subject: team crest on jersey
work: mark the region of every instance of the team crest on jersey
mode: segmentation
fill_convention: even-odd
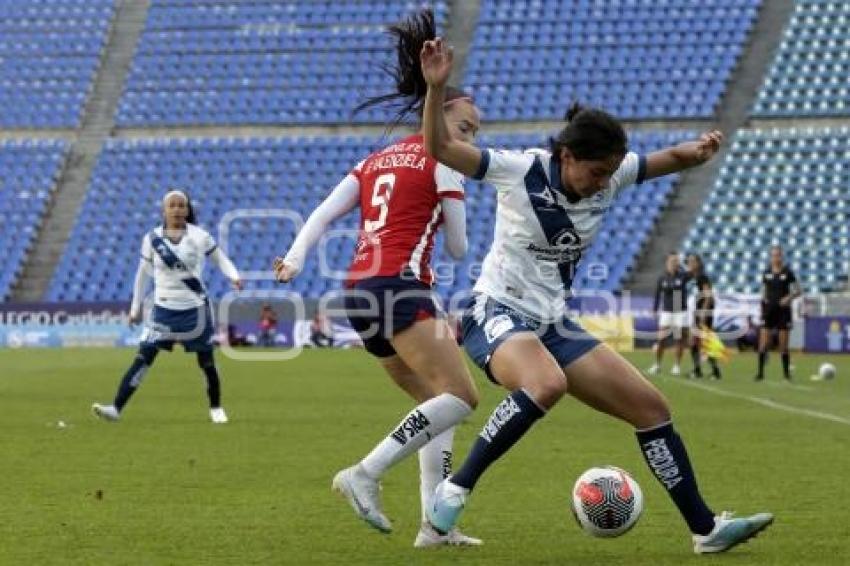
[[[539,193],[531,192],[530,195],[535,198],[542,202],[543,206],[546,208],[558,208],[557,200],[556,196],[553,190],[549,186],[544,186]]]
[[[484,326],[485,337],[489,343],[492,343],[509,331],[514,328],[514,324],[509,315],[498,315],[487,321]]]

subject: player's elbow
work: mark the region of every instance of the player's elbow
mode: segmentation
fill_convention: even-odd
[[[445,247],[449,255],[455,260],[460,260],[464,258],[468,250],[468,242],[465,236],[457,241],[451,241],[447,239]]]

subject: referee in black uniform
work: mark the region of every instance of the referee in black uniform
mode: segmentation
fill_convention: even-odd
[[[687,261],[688,270],[690,277],[689,284],[693,286],[693,292],[695,296],[695,306],[692,330],[691,352],[693,367],[691,377],[699,378],[703,377],[701,365],[701,339],[704,331],[712,331],[715,302],[711,280],[705,273],[702,258],[697,254],[689,254]],[[721,379],[722,375],[715,359],[708,357],[714,379]]]
[[[785,379],[790,381],[792,377],[790,371],[789,335],[792,324],[791,302],[801,295],[800,287],[793,272],[784,262],[782,248],[777,245],[770,249],[770,265],[762,275],[762,316],[763,324],[760,332],[758,366],[758,372],[754,380],[759,381],[764,380],[764,369],[767,359],[767,354],[774,331],[778,333],[778,344],[781,355]]]
[[[677,376],[681,374],[680,365],[688,335],[687,288],[689,277],[688,273],[681,269],[678,252],[672,251],[667,256],[665,272],[659,277],[655,294],[654,311],[659,314],[658,321],[658,337],[654,348],[656,356],[655,362],[646,372],[651,375],[659,373],[665,347],[665,340],[671,331],[677,344],[676,355],[676,360],[671,370],[672,375]]]

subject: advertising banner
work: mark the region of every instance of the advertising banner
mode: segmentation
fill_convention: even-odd
[[[828,353],[850,353],[850,317],[808,317],[805,321],[805,343],[804,348],[805,352]]]

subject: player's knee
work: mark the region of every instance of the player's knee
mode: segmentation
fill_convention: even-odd
[[[652,393],[645,396],[641,404],[638,420],[632,424],[638,428],[648,428],[662,424],[671,420],[671,412],[669,404],[665,397],[657,390],[653,390]]]
[[[530,388],[534,397],[537,402],[546,408],[550,408],[567,393],[568,385],[566,377],[562,371],[553,369],[545,372],[536,379],[534,386]]]
[[[197,362],[199,367],[204,370],[210,368],[214,367],[214,360],[211,352],[198,352],[197,357]]]
[[[479,396],[477,390],[474,386],[469,386],[463,393],[460,397],[469,405],[471,409],[475,410],[477,408],[479,401]]]
[[[155,346],[150,346],[146,345],[140,347],[137,356],[144,364],[150,366],[153,362],[157,355],[158,351]]]

